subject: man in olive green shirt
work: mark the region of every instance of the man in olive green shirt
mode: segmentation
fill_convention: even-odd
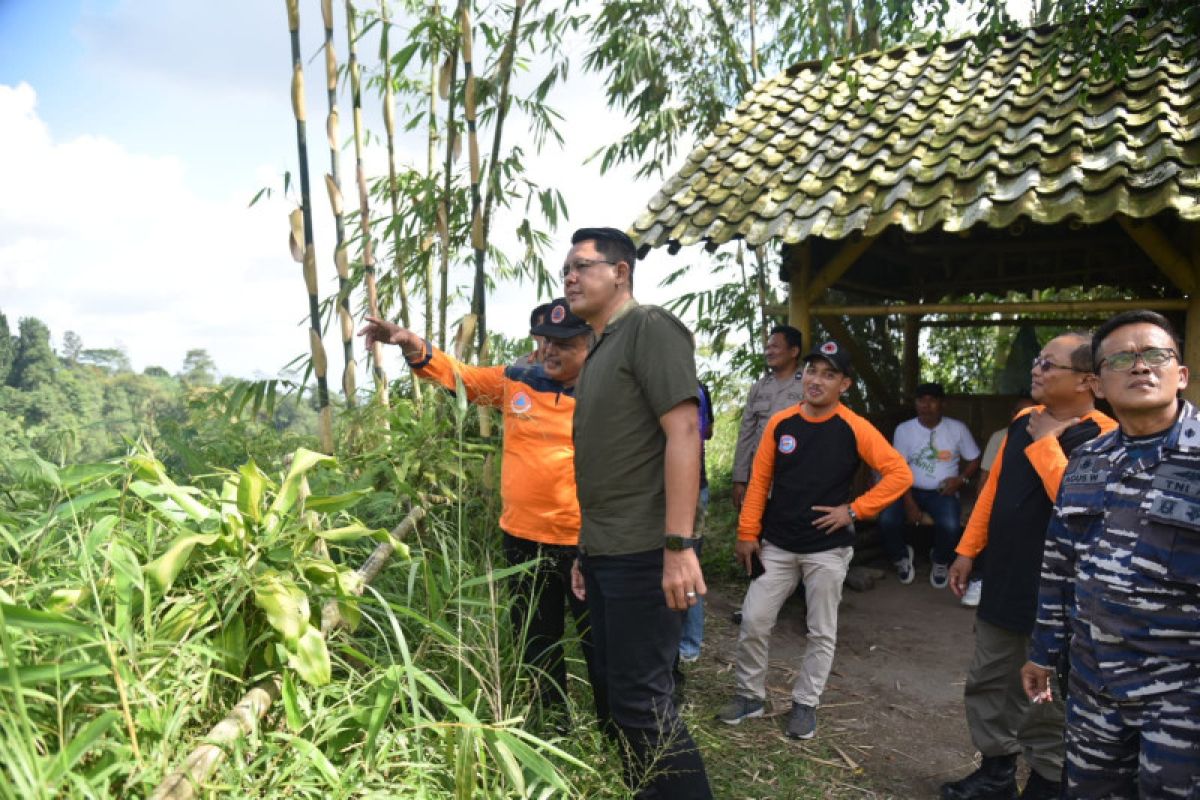
[[[700,754],[675,708],[673,667],[678,650],[684,611],[706,592],[694,545],[694,515],[699,492],[700,452],[697,407],[697,381],[691,335],[678,319],[659,307],[638,305],[631,293],[636,250],[628,236],[614,228],[587,228],[576,231],[563,270],[565,294],[572,311],[590,324],[596,336],[576,386],[574,429],[576,481],[582,519],[579,568],[573,577],[577,593],[586,598],[595,647],[595,676],[607,687],[608,708],[600,711],[605,730],[624,738],[625,778],[635,797],[707,800],[712,797]]]

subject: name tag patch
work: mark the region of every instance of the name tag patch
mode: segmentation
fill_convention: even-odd
[[[1150,516],[1194,528],[1200,527],[1200,501],[1168,495],[1160,494],[1151,501],[1149,512]]]
[[[1195,498],[1200,498],[1200,470],[1172,464],[1162,464],[1155,472],[1153,480],[1153,487],[1173,494],[1184,495]]]

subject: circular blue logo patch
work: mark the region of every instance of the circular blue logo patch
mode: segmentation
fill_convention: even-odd
[[[565,307],[561,305],[557,305],[552,310],[550,316],[551,322],[555,324],[561,323],[565,317],[566,311]]]
[[[531,399],[527,393],[523,391],[519,391],[513,395],[510,405],[513,412],[519,414],[527,413],[531,409],[532,403]]]
[[[778,447],[780,452],[784,454],[790,454],[794,452],[797,446],[796,439],[790,435],[785,435],[780,438]]]

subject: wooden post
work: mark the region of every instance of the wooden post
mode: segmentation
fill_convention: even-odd
[[[1184,332],[1184,362],[1198,370],[1183,392],[1184,398],[1195,405],[1200,405],[1200,291],[1193,290],[1189,293]],[[1194,285],[1200,287],[1200,224],[1190,222],[1187,226],[1187,248]]]
[[[905,402],[913,398],[920,377],[919,341],[922,316],[918,314],[912,314],[904,316],[904,329],[902,375],[902,392]]]
[[[812,265],[811,244],[806,241],[794,247],[789,274],[789,307],[788,314],[789,324],[798,329],[802,333],[804,351],[807,352],[813,345],[813,332],[809,286],[811,281]]]

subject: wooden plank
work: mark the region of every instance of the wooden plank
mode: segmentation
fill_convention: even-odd
[[[807,296],[809,303],[815,303],[821,295],[849,270],[862,254],[866,252],[876,240],[877,236],[864,236],[846,243],[832,259],[823,266],[818,274],[814,276],[808,287]]]
[[[1198,283],[1191,256],[1175,246],[1156,224],[1150,220],[1132,220],[1122,214],[1117,217],[1120,225],[1171,282],[1186,294],[1195,294]]]
[[[849,354],[857,374],[861,378],[872,396],[880,399],[885,406],[895,406],[898,401],[892,387],[879,376],[868,353],[861,348],[844,323],[841,318],[821,315],[818,320],[832,336]]]
[[[925,315],[930,314],[1013,314],[1114,312],[1142,308],[1160,311],[1185,310],[1189,307],[1185,298],[1142,298],[1130,299],[1079,301],[1057,301],[1014,303],[940,303],[851,306],[817,305],[809,307],[813,315],[830,316]]]
[[[811,243],[806,241],[792,249],[790,269],[788,318],[789,324],[801,331],[805,350],[812,346],[812,318],[808,291],[811,277]]]

